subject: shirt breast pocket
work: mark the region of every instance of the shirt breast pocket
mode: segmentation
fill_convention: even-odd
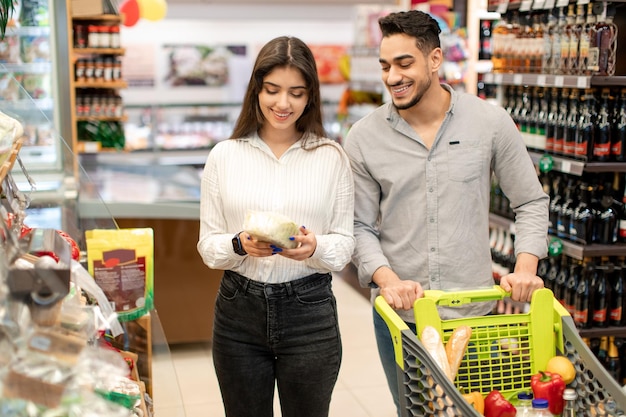
[[[447,147],[448,155],[449,179],[453,181],[468,182],[478,178],[481,172],[481,149],[478,141],[465,141],[461,140],[457,141],[452,140],[448,143]]]

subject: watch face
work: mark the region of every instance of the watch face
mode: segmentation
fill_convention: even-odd
[[[234,252],[237,254],[242,256],[247,254],[247,253],[243,248],[240,241],[239,234],[236,234],[232,239],[232,243]]]

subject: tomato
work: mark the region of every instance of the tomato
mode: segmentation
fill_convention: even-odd
[[[565,356],[558,355],[551,358],[548,362],[546,366],[546,372],[555,373],[560,375],[565,383],[565,384],[569,384],[575,380],[576,374],[576,370],[573,364],[570,359]]]

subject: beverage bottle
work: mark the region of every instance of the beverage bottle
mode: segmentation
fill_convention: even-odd
[[[601,91],[601,100],[597,123],[597,134],[595,138],[595,142],[593,144],[593,159],[599,162],[605,162],[609,161],[611,154],[611,126],[609,102],[610,92],[610,88],[603,88]]]
[[[543,22],[542,20],[543,27],[542,52],[541,73],[547,74],[551,74],[553,70],[552,56],[553,46],[552,46],[554,39],[557,26],[556,25],[557,21],[555,15],[549,11],[543,15]]]
[[[608,343],[608,356],[606,366],[606,368],[609,373],[616,381],[621,382],[621,366],[618,349],[615,343],[615,337],[610,335]]]
[[[549,90],[547,90],[546,94],[548,101],[549,110],[546,119],[545,132],[546,142],[545,151],[548,153],[553,153],[555,146],[555,135],[557,120],[559,109],[559,97],[557,88],[552,88]]]
[[[563,143],[563,154],[567,156],[575,156],[575,146],[577,138],[578,130],[579,106],[579,90],[574,88],[570,91],[569,102],[569,111],[567,117],[566,125]]]
[[[549,223],[548,232],[552,234],[556,234],[557,228],[558,216],[561,210],[563,200],[564,196],[563,197],[565,186],[565,180],[563,176],[559,175],[554,175],[552,183],[552,193],[550,201],[549,210]]]
[[[591,205],[591,201],[593,188],[587,182],[581,182],[579,188],[579,200],[578,204],[574,210],[571,221],[570,234],[571,239],[578,243],[585,244],[591,243],[593,237],[594,215]]]
[[[602,14],[597,18],[598,22],[596,27],[597,33],[597,41],[599,49],[599,58],[597,75],[609,76],[614,75],[615,69],[617,46],[617,38],[618,28],[613,21],[613,17],[615,10],[612,5],[610,9],[605,1]]]
[[[525,391],[517,393],[517,403],[515,406],[517,411],[515,415],[517,417],[530,417],[533,411],[532,408],[532,404],[533,396],[532,392]]]
[[[595,214],[594,212],[595,221],[593,242],[603,244],[612,244],[617,242],[618,228],[618,219],[620,214],[621,206],[614,198],[611,182],[605,181],[603,185],[599,190],[600,195],[594,206]],[[619,174],[615,173],[616,178]]]
[[[608,364],[608,347],[609,349],[608,340],[608,336],[601,336],[599,346],[596,354],[597,358],[602,365],[606,368]]]
[[[576,294],[581,280],[582,270],[583,269],[581,260],[576,260],[571,265],[568,279],[566,283],[565,298],[565,302],[564,306],[571,316],[575,318],[575,302]]]
[[[535,120],[535,126],[533,130],[535,135],[535,144],[536,148],[544,152],[546,151],[546,128],[549,109],[548,97],[547,96],[548,88],[536,87],[536,92],[535,94],[538,105],[538,111]]]
[[[515,11],[511,21],[511,28],[507,36],[507,43],[505,52],[506,58],[506,64],[507,72],[518,72],[522,66],[521,61],[522,57],[520,53],[522,49],[520,40],[521,38],[522,26],[520,22],[519,12]]]
[[[566,17],[566,24],[563,31],[563,35],[561,38],[561,48],[560,65],[559,74],[569,74],[570,66],[570,60],[577,58],[577,53],[578,39],[575,34],[576,18],[574,10],[574,4],[570,4],[568,7],[568,11]],[[576,53],[575,57],[569,57],[573,50],[572,44],[576,44]]]
[[[567,74],[576,75],[580,72],[578,67],[579,63],[580,53],[579,49],[581,36],[585,22],[584,13],[584,5],[578,4],[574,24],[570,26],[569,33],[569,51],[567,65]]]
[[[602,258],[601,265],[596,266],[591,285],[593,289],[592,310],[592,327],[604,328],[608,326],[608,303],[610,295],[610,286],[608,282],[606,273],[607,269],[606,259]]]
[[[595,110],[595,98],[593,94],[593,89],[585,89],[585,93],[580,99],[580,113],[578,121],[578,126],[575,144],[575,157],[586,161],[590,161],[593,153],[596,149],[596,141],[594,135],[596,127],[595,126],[596,117]],[[606,149],[610,154],[610,141]],[[611,128],[607,123],[606,129]]]
[[[556,257],[549,257],[549,265],[548,270],[545,276],[544,286],[549,289],[555,294],[556,283],[556,279],[560,268],[560,263]]]
[[[505,54],[507,36],[510,30],[509,18],[509,14],[505,14],[496,24],[492,29],[492,55],[491,57],[493,72],[498,73],[505,72],[506,59]]]
[[[564,404],[564,408],[561,417],[576,417],[576,403],[577,395],[575,390],[571,388],[566,388],[563,393]]]
[[[574,209],[576,205],[575,201],[576,183],[574,179],[570,178],[567,183],[567,184],[561,209],[557,216],[557,236],[561,238],[569,238],[569,232],[570,222]]]
[[[532,37],[528,49],[530,53],[531,61],[530,59],[529,71],[532,73],[542,73],[542,67],[544,51],[544,36],[548,36],[544,32],[544,26],[541,21],[541,17],[538,13],[532,16]]]
[[[548,400],[542,398],[532,399],[532,414],[529,414],[533,417],[553,417],[548,408]]]
[[[557,116],[557,120],[555,133],[554,148],[554,153],[558,155],[560,154],[564,154],[564,142],[566,134],[568,112],[570,103],[569,98],[569,89],[564,87],[561,91],[561,96],[559,102],[559,111]]]
[[[597,66],[599,49],[597,47],[595,40],[597,36],[596,25],[596,18],[593,12],[593,4],[590,2],[587,6],[587,11],[586,20],[581,33],[579,45],[579,74],[588,76],[593,74],[593,67]]]
[[[570,264],[570,257],[563,255],[561,257],[561,265],[555,281],[555,288],[553,292],[556,299],[565,307],[566,288],[566,284],[569,278]]]
[[[529,92],[529,103],[530,107],[526,119],[526,139],[528,148],[543,151],[545,148],[545,144],[540,143],[537,133],[537,129],[541,105],[541,100],[543,96],[541,87],[536,87],[532,88],[528,88]]]
[[[551,59],[550,74],[563,74],[561,68],[562,62],[563,44],[566,40],[566,34],[565,30],[566,26],[566,19],[563,7],[560,7],[558,13],[558,17],[557,22],[552,33],[552,42]]]
[[[623,313],[624,311],[624,304],[625,300],[624,293],[624,257],[618,260],[614,268],[613,272],[609,277],[609,282],[611,290],[611,296],[609,302],[609,325],[614,326],[623,326],[625,322]]]
[[[581,280],[576,291],[575,300],[574,315],[573,317],[576,327],[580,329],[588,329],[592,327],[591,301],[593,292],[593,288],[591,286],[592,275],[593,275],[595,266],[591,263],[586,263],[583,268],[584,268],[581,278]]]
[[[490,60],[492,56],[492,41],[491,26],[492,22],[489,20],[481,20],[480,27],[480,40],[479,59],[484,60]]]
[[[611,155],[613,159],[619,162],[623,162],[626,161],[626,88],[621,88],[620,93],[619,100],[616,106],[617,111],[615,113],[615,120],[613,124],[614,128],[611,138]]]

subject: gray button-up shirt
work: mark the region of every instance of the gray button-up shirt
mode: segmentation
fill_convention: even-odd
[[[402,278],[420,282],[424,289],[474,289],[493,285],[489,239],[489,213],[491,174],[495,174],[516,215],[515,253],[528,252],[541,258],[547,255],[547,238],[549,197],[543,191],[534,166],[516,126],[505,110],[469,94],[457,92],[444,84],[451,95],[451,103],[431,149],[427,148],[420,137],[398,113],[391,103],[385,104],[353,125],[345,139],[345,148],[351,160],[355,182],[355,235],[357,242],[353,260],[358,269],[361,286],[370,286],[373,273],[382,266],[388,266]],[[441,312],[443,318],[465,315],[482,315],[490,310],[491,304],[480,303],[458,310]],[[400,311],[405,320],[414,321],[413,312]],[[374,287],[372,299],[379,293]]]

